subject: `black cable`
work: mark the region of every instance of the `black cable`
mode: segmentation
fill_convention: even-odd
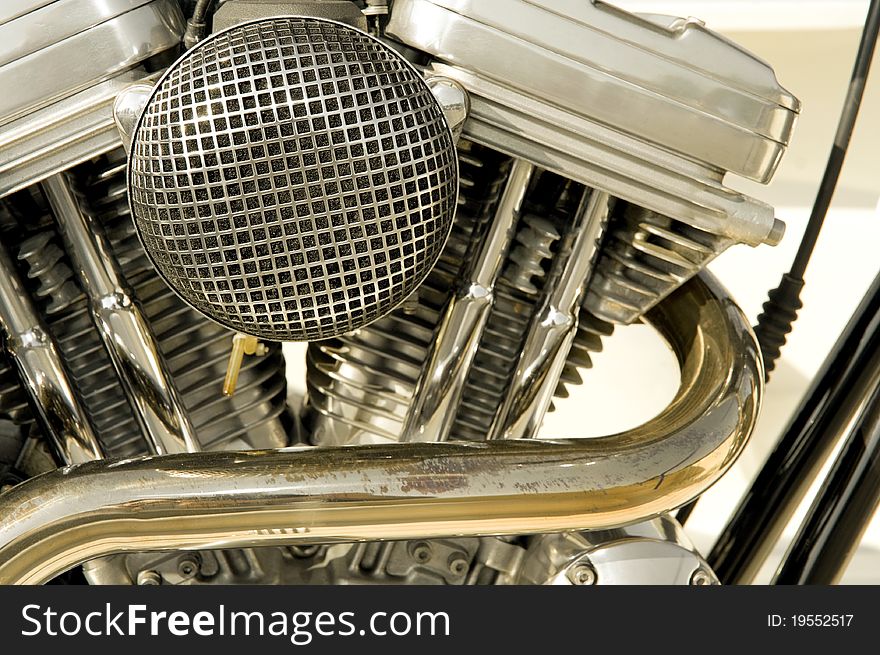
[[[838,182],[861,103],[880,27],[880,0],[872,0],[868,10],[847,93],[834,141],[808,222],[790,271],[783,276],[777,288],[770,291],[755,329],[764,359],[767,377],[772,370],[801,307],[800,295],[804,285],[804,274],[815,246]]]

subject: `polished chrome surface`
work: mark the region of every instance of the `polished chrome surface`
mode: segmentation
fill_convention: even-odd
[[[610,223],[584,305],[592,314],[606,321],[619,324],[631,324],[734,243],[730,238],[708,231],[696,229],[682,222],[633,205],[621,203]]]
[[[240,372],[238,391],[232,399],[220,396],[232,333],[187,305],[161,280],[143,250],[131,220],[126,192],[126,156],[118,146],[113,152],[73,169],[73,187],[80,207],[101,225],[123,276],[133,290],[183,402],[204,450],[284,447],[289,444],[290,430],[286,400],[285,360],[279,344],[269,344],[269,354],[245,362]],[[150,452],[91,316],[86,296],[79,290],[80,298],[65,311],[50,314],[47,318],[76,379],[101,441],[110,457],[129,457]],[[33,221],[55,223],[48,214],[46,218],[28,217]],[[52,239],[61,245],[60,236]]]
[[[137,69],[119,75],[5,125],[0,132],[0,197],[19,190],[79,163],[118,147],[120,138],[112,114],[112,106],[117,95],[133,83],[154,78],[143,70]]]
[[[56,0],[5,0],[0,7],[0,25],[41,8],[55,1]]]
[[[498,203],[493,220],[486,222],[485,233],[474,236],[475,251],[466,255],[467,269],[460,278],[457,289],[446,308],[429,349],[413,393],[412,401],[404,423],[402,438],[411,441],[444,441],[448,439],[468,373],[472,365],[494,298],[494,287],[512,240],[521,205],[535,167],[519,159],[513,163],[504,191]]]
[[[396,0],[386,29],[388,34],[449,64],[459,66],[575,116],[583,117],[719,169],[764,182],[770,179],[787,144],[800,104],[778,82],[767,64],[694,20],[667,17],[663,25],[604,4],[578,0],[508,0],[503,7],[479,0]]]
[[[469,111],[470,104],[467,93],[462,86],[453,80],[439,76],[433,76],[427,79],[427,83],[432,93],[442,109],[454,138],[457,140],[460,136]]]
[[[509,382],[514,373],[528,327],[545,285],[547,272],[552,264],[553,253],[561,238],[561,226],[573,220],[573,212],[558,206],[563,197],[568,195],[563,188],[563,193],[542,199],[536,204],[527,197],[527,206],[517,226],[513,243],[494,290],[494,299],[471,369],[467,373],[462,399],[452,430],[452,437],[481,441],[486,439],[495,416],[507,393]],[[540,171],[536,176],[539,182],[547,175]]]
[[[0,327],[5,335],[4,345],[17,370],[46,435],[51,441],[56,453],[64,464],[77,464],[102,458],[103,450],[94,433],[90,418],[84,408],[63,362],[56,342],[31,300],[5,247],[0,244]]]
[[[523,560],[518,583],[550,585],[700,585],[719,584],[715,575],[687,538],[679,524],[671,517],[665,514],[650,521],[610,530],[541,535],[531,538]]]
[[[454,79],[468,91],[471,111],[462,131],[465,137],[517,157],[666,216],[670,216],[701,229],[714,232],[749,245],[778,242],[782,223],[776,220],[771,206],[722,185],[723,172],[606,126],[587,117],[564,111],[537,97],[526,96],[466,69],[436,63],[431,65],[430,72]],[[639,118],[640,123],[652,122]]]
[[[21,15],[14,20],[0,23],[0,67],[85,31],[92,29],[105,22],[154,1],[149,0],[55,0]]]
[[[141,83],[131,85],[122,90],[115,98],[112,109],[113,119],[122,141],[123,149],[129,154],[134,133],[138,122],[153,92],[153,84]]]
[[[0,163],[0,196],[16,191],[95,156],[117,147],[119,138],[113,124],[111,109],[115,96],[129,84],[151,76],[141,65],[153,56],[170,50],[178,44],[183,30],[183,20],[177,3],[172,0],[55,0],[9,0],[0,7],[0,29],[7,38],[3,39],[6,65],[0,65]]]
[[[133,460],[85,464],[37,477],[10,490],[0,500],[0,582],[39,583],[80,562],[116,552],[173,549],[226,548],[347,541],[548,532],[620,526],[652,517],[697,497],[726,471],[743,447],[753,427],[762,389],[763,370],[753,335],[742,313],[705,273],[683,287],[651,312],[648,319],[666,337],[681,365],[682,387],[666,411],[633,431],[598,439],[550,442],[505,440],[479,444],[434,443],[323,449],[183,454]]]
[[[58,174],[45,181],[43,186],[54,213],[68,252],[76,267],[80,282],[88,297],[90,311],[140,425],[152,451],[157,454],[198,451],[200,447],[189,417],[157,346],[151,329],[120,271],[98,223],[81,209],[64,174]]]
[[[529,324],[517,365],[503,401],[487,435],[487,439],[511,439],[534,438],[552,401],[559,380],[565,366],[576,333],[580,307],[601,231],[608,214],[609,196],[604,191],[584,190],[584,195],[571,223],[569,232],[555,256],[545,287],[546,291]]]
[[[414,390],[445,307],[456,288],[476,230],[493,219],[511,167],[511,159],[463,139],[457,146],[460,170],[460,188],[456,215],[449,238],[437,263],[417,291],[404,304],[370,325],[340,337],[314,342],[308,345],[306,378],[308,397],[304,418],[311,443],[324,446],[348,444],[386,443],[399,441],[403,434],[403,424],[414,397]]]
[[[450,231],[457,190],[457,165],[452,136],[440,107],[417,71],[395,51],[364,33],[339,23],[309,18],[277,18],[235,26],[200,43],[165,72],[134,134],[129,178],[132,213],[148,254],[171,287],[193,306],[228,328],[271,340],[322,339],[356,329],[388,313],[409,296],[434,265]]]
[[[96,84],[133,67],[152,56],[177,46],[183,29],[182,17],[176,0],[157,0],[131,8],[118,1],[109,3],[102,0],[76,3],[76,17],[55,22],[48,31],[38,17],[27,14],[0,27],[6,33],[28,36],[17,50],[0,54],[8,62],[0,66],[0,124],[4,124]],[[130,10],[65,37],[66,25],[75,24],[82,18],[87,23],[95,23],[94,15],[113,10],[114,5],[117,11]],[[21,56],[35,39],[44,46]],[[38,11],[38,15],[56,11],[53,3]]]
[[[349,0],[266,0],[226,0],[218,5],[211,21],[212,32],[218,32],[233,26],[259,19],[281,16],[305,16],[328,19],[346,24],[366,32],[368,28],[366,17],[362,14],[357,5]]]

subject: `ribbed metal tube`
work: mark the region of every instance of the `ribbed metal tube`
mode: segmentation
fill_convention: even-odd
[[[537,433],[548,409],[568,359],[569,352],[577,331],[579,311],[601,227],[607,217],[609,198],[606,193],[596,190],[587,190],[574,216],[570,231],[554,261],[541,303],[532,318],[524,338],[520,355],[504,399],[493,420],[487,439],[512,439],[533,438]]]
[[[66,464],[76,464],[100,458],[104,455],[92,427],[91,421],[76,391],[61,357],[57,344],[32,302],[5,248],[0,244],[0,329],[5,339],[5,348],[18,371],[20,380],[31,400],[43,430],[49,438],[59,459]]]
[[[495,218],[475,240],[479,245],[468,265],[467,271],[444,311],[420,374],[404,424],[403,437],[410,441],[447,441],[461,398],[467,376],[473,363],[494,299],[494,287],[511,241],[521,205],[533,173],[533,166],[522,160],[515,160],[504,192],[496,209]]]
[[[338,448],[180,454],[131,460],[94,462],[53,472],[22,483],[0,497],[0,583],[40,583],[82,561],[107,554],[130,551],[246,547],[285,544],[497,534],[522,534],[619,526],[648,518],[692,500],[718,479],[735,460],[753,429],[762,390],[763,368],[753,334],[739,309],[709,277],[701,274],[650,312],[649,320],[668,341],[680,361],[682,385],[674,400],[659,416],[632,431],[598,439],[557,441],[499,441],[488,443],[418,443]]]
[[[152,450],[159,454],[200,451],[200,445],[179,393],[169,373],[150,327],[117,265],[102,230],[95,220],[82,211],[64,174],[57,174],[44,181],[42,185],[55,215],[68,252],[76,267],[81,284],[89,299],[92,318],[102,338],[128,398]]]

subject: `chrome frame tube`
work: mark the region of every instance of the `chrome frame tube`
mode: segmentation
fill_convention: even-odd
[[[100,225],[80,207],[64,174],[56,174],[42,183],[76,272],[89,300],[90,312],[151,450],[156,454],[164,454],[199,451],[200,447],[180,394],[175,385],[149,325],[116,263]]]
[[[17,370],[20,379],[45,434],[50,440],[59,459],[65,464],[77,464],[103,458],[103,452],[90,420],[75,390],[55,340],[34,306],[5,247],[0,244],[0,325],[5,337],[5,348]]]
[[[487,439],[513,439],[534,438],[549,407],[567,359],[578,325],[578,312],[591,269],[599,235],[608,212],[609,195],[602,191],[585,189],[583,198],[561,248],[554,259],[553,267],[544,285],[545,290],[541,304],[531,319],[516,367],[502,403],[492,422]]]
[[[402,431],[403,440],[413,442],[444,441],[448,439],[469,371],[473,363],[494,299],[494,287],[513,237],[522,202],[535,167],[523,160],[514,160],[506,185],[486,234],[474,241],[481,244],[479,250],[445,310],[416,385]]]
[[[682,385],[665,411],[639,428],[604,438],[566,441],[510,440],[474,443],[455,442],[247,452],[211,452],[89,463],[45,474],[22,483],[0,497],[0,583],[41,583],[83,561],[117,552],[239,547],[496,534],[522,534],[615,527],[644,520],[694,499],[718,479],[736,459],[753,428],[763,387],[763,366],[752,330],[737,306],[706,273],[684,285],[646,316],[668,341],[680,363]]]

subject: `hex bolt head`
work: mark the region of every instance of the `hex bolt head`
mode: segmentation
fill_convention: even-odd
[[[138,585],[149,586],[158,585],[162,585],[162,578],[160,574],[153,570],[143,570],[138,573],[136,581]]]
[[[714,584],[712,578],[705,570],[698,568],[693,573],[690,580],[690,585],[695,586],[706,586]]]
[[[421,564],[427,563],[432,558],[432,549],[429,543],[423,541],[419,541],[411,545],[410,550],[410,554],[415,561]]]
[[[451,573],[457,576],[463,575],[468,569],[469,565],[467,558],[462,553],[453,553],[448,560],[448,567]]]
[[[597,581],[597,576],[593,567],[586,563],[582,563],[573,567],[568,571],[567,576],[572,584],[577,585],[594,585]]]
[[[179,560],[177,569],[180,576],[184,578],[193,578],[198,572],[200,567],[198,559],[194,556],[184,556]]]

